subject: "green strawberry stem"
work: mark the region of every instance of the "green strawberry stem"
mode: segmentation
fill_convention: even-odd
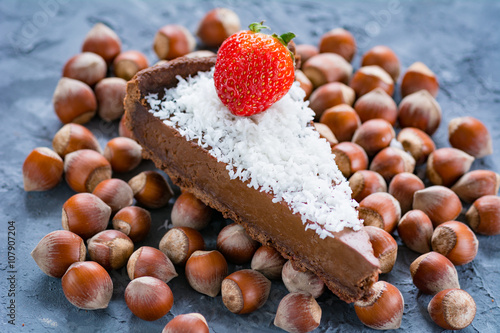
[[[264,21],[260,21],[262,22],[255,22],[250,24],[249,26],[249,30],[257,33],[264,29],[266,29],[270,30],[270,28],[266,26],[263,25]]]
[[[287,47],[289,43],[292,39],[296,37],[296,36],[293,32],[288,32],[281,35],[277,35],[275,32],[272,36],[277,39],[280,43]],[[258,34],[261,30],[266,29],[270,30],[269,26],[264,26],[264,21],[260,21],[262,22],[255,22],[250,24],[249,26],[249,30]]]

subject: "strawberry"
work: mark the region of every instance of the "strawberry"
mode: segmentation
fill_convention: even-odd
[[[280,36],[263,34],[260,30],[266,28],[262,23],[252,23],[247,31],[241,31],[232,35],[225,40],[219,49],[214,74],[215,87],[218,95],[222,102],[234,115],[243,116],[249,116],[264,111],[284,96],[289,90],[294,80],[294,61],[293,56],[287,47],[288,42],[296,36],[291,32]]]

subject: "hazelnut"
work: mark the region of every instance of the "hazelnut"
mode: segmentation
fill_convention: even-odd
[[[66,124],[71,122],[81,124],[87,123],[95,115],[97,107],[97,103],[95,95],[91,88],[86,84],[80,81],[64,77],[59,80],[53,96],[53,105],[56,114],[62,123]]]
[[[155,248],[147,246],[143,246],[134,252],[130,257],[127,264],[127,271],[128,275],[131,280],[144,276],[151,276],[161,280],[166,283],[178,276],[174,266],[168,257],[161,251]]]
[[[376,172],[368,170],[359,170],[352,175],[349,180],[349,185],[352,190],[352,198],[358,202],[362,201],[365,198],[369,195],[373,193],[380,192],[387,192],[387,185],[385,181],[381,175]]]
[[[302,63],[304,63],[310,58],[313,56],[317,55],[319,53],[319,49],[315,45],[307,44],[299,44],[297,45],[296,46],[296,53],[300,58]]]
[[[414,285],[423,293],[433,295],[443,290],[453,288],[460,288],[457,271],[455,267],[451,261],[440,253],[434,252],[429,252],[418,257],[410,266],[410,270]]]
[[[394,125],[397,119],[398,113],[398,109],[396,104],[392,98],[382,88],[377,88],[361,96],[354,105],[354,108],[362,123],[369,120],[379,118],[387,120],[392,125]]]
[[[106,77],[107,69],[106,61],[100,55],[90,52],[84,52],[74,56],[67,61],[63,69],[63,77],[65,77],[81,81],[90,86],[93,86],[102,79]]]
[[[153,47],[155,52],[159,59],[164,59],[169,60],[186,55],[194,50],[196,42],[192,34],[184,26],[173,24],[169,24],[160,28],[155,35]]]
[[[205,250],[205,243],[203,237],[197,230],[187,227],[174,227],[167,232],[162,238],[159,245],[159,249],[168,256],[173,263],[177,265],[184,265],[193,252],[200,250]]]
[[[169,286],[161,280],[150,276],[144,276],[130,281],[125,290],[125,300],[128,307],[134,315],[144,320],[151,321],[159,319],[168,313],[172,307],[174,300],[172,292]]]
[[[377,153],[373,159],[370,165],[370,170],[377,172],[385,179],[388,184],[391,181],[393,177],[399,174],[404,172],[409,173],[413,173],[415,166],[415,160],[411,155],[404,151],[398,148],[388,147]]]
[[[206,205],[192,194],[188,192],[183,192],[176,200],[172,208],[171,217],[172,223],[174,227],[190,227],[197,230],[200,230],[206,227],[210,222],[212,214],[212,209]]]
[[[392,78],[395,82],[398,80],[400,73],[400,64],[399,60],[397,56],[388,46],[379,45],[372,48],[365,53],[362,58],[361,62],[361,66],[377,65],[386,71]]]
[[[173,196],[173,192],[170,186],[162,175],[155,171],[145,171],[130,179],[128,182],[133,191],[135,199],[141,204],[149,208],[160,208],[166,205]]]
[[[62,212],[62,225],[64,229],[73,232],[81,237],[85,240],[106,229],[111,213],[111,208],[95,195],[88,193],[78,193],[69,198],[63,205]]]
[[[91,52],[95,53],[99,55],[109,64],[121,51],[121,43],[120,39],[116,33],[111,29],[102,23],[97,23],[88,33],[85,38],[82,47],[82,52]]]
[[[400,204],[402,213],[403,215],[407,212],[412,208],[413,200],[414,193],[425,188],[423,181],[417,176],[411,173],[407,172],[402,172],[394,176],[389,184],[388,192],[396,198]]]
[[[146,210],[140,207],[134,206],[129,206],[124,208],[123,208],[114,215],[112,222],[113,228],[120,231],[124,233],[134,242],[138,242],[142,241],[146,237],[149,232],[151,224],[151,214]]]
[[[130,131],[126,125],[126,118],[125,114],[121,117],[118,130],[119,132],[119,136],[122,137],[126,137],[135,140],[131,130]]]
[[[314,90],[309,99],[310,103],[309,105],[312,110],[316,112],[316,118],[320,118],[326,109],[342,104],[352,105],[355,98],[355,94],[353,90],[348,86],[340,82],[331,82],[323,85]]]
[[[112,209],[112,213],[116,213],[121,209],[128,206],[132,205],[133,201],[133,194],[132,190],[128,184],[124,181],[120,179],[112,178],[101,182],[97,185],[92,193],[97,196],[107,204]]]
[[[86,248],[84,242],[81,237],[72,232],[64,230],[58,230],[50,233],[43,237],[36,246],[31,253],[31,255],[39,267],[46,275],[57,278],[61,278],[64,274],[70,265],[76,262],[84,261],[86,256]]]
[[[63,126],[54,136],[52,143],[54,151],[57,152],[63,159],[68,154],[77,150],[86,149],[94,150],[101,153],[101,148],[96,138],[90,130],[80,124],[70,123]]]
[[[216,56],[216,53],[213,52],[208,50],[196,50],[198,51],[193,51],[189,53],[184,56],[186,58],[202,58]],[[156,63],[156,65],[163,63],[165,63],[168,61],[162,60],[161,60]]]
[[[350,142],[341,142],[333,147],[332,152],[335,156],[335,161],[339,169],[346,178],[348,178],[354,173],[358,171],[367,169],[368,165],[368,157],[366,153],[362,147],[354,143]]]
[[[370,225],[381,228],[390,233],[396,228],[397,224],[401,217],[401,211],[399,203],[393,196],[385,192],[378,192],[369,195],[359,203],[359,217],[364,220],[364,225],[366,226]]]
[[[443,186],[435,185],[415,192],[414,195],[412,208],[423,211],[431,220],[435,228],[440,224],[447,221],[454,220],[460,213],[462,209],[462,205],[457,195],[451,190]]]
[[[259,246],[259,243],[252,239],[241,225],[234,223],[226,226],[219,232],[216,243],[217,250],[223,254],[227,261],[237,264],[241,264],[249,262]]]
[[[466,218],[469,225],[476,233],[487,235],[495,235],[500,234],[500,197],[492,195],[486,195],[476,200],[470,207],[466,214]]]
[[[64,161],[64,169],[66,182],[75,192],[92,192],[101,181],[111,178],[111,166],[104,156],[94,150],[86,149],[82,149],[73,152],[66,155]]]
[[[401,101],[398,107],[399,109],[399,115],[398,117],[399,123],[402,128],[409,127],[417,128],[425,132],[429,135],[432,135],[437,129],[441,121],[442,114],[440,105],[428,91],[424,90],[421,90],[404,97]]]
[[[287,260],[282,257],[280,253],[270,246],[264,245],[257,249],[252,258],[251,265],[251,269],[258,271],[269,279],[280,279],[281,277],[283,266]]]
[[[214,250],[212,251],[195,251],[189,258],[186,263],[185,270],[186,277],[191,287],[201,293],[213,297],[217,296],[221,288],[222,281],[226,277],[228,269],[226,260],[220,252]]]
[[[361,124],[360,120],[358,116],[352,107],[346,104],[341,104],[330,108],[326,110],[322,114],[320,118],[320,122],[328,126],[339,141],[350,141],[354,134]]]
[[[323,53],[328,52],[334,53],[338,54],[344,58],[347,62],[351,62],[355,54],[357,49],[356,42],[352,34],[348,31],[342,28],[337,28],[324,33],[321,37],[319,43],[319,52]]]
[[[300,271],[294,268],[291,260],[289,260],[283,265],[282,274],[282,279],[285,286],[289,292],[306,292],[310,294],[315,298],[320,297],[323,293],[325,289],[325,284],[318,276],[313,273],[309,271]]]
[[[134,169],[141,163],[142,159],[142,147],[135,141],[131,139],[124,137],[117,137],[110,140],[105,147],[103,155],[108,160],[114,172],[128,172]]]
[[[396,329],[400,327],[404,308],[404,300],[402,294],[396,287],[389,283],[384,281],[378,281],[372,285],[371,289],[372,293],[366,300],[359,300],[354,303],[354,308],[358,317],[363,324],[371,328],[379,330]]]
[[[190,313],[178,315],[168,322],[162,331],[162,333],[178,333],[182,332],[187,333],[209,333],[209,328],[206,320],[204,316],[198,313]]]
[[[390,96],[392,96],[394,89],[394,82],[390,75],[385,72],[381,67],[374,65],[370,66],[365,66],[358,69],[354,74],[351,80],[349,85],[355,92],[358,98],[362,96],[375,89],[380,88]]]
[[[216,8],[207,12],[199,24],[196,34],[205,46],[215,48],[219,47],[226,38],[239,31],[240,31],[241,27],[239,18],[237,14],[228,8]]]
[[[113,68],[114,74],[118,77],[128,81],[132,79],[136,73],[144,69],[149,67],[149,63],[146,57],[142,52],[134,50],[130,50],[121,53],[114,59],[113,64]]]
[[[332,53],[321,53],[311,57],[302,65],[301,69],[310,80],[316,88],[329,82],[341,82],[347,84],[349,81],[352,74],[352,65],[339,55]]]
[[[403,77],[401,84],[401,91],[402,97],[412,94],[421,90],[425,90],[429,92],[433,97],[437,96],[439,89],[439,84],[436,75],[424,64],[420,62],[416,62],[408,68]]]
[[[278,307],[274,321],[274,325],[288,332],[308,332],[312,331],[318,327],[320,323],[322,314],[321,308],[313,296],[307,293],[301,292],[294,293],[290,293],[281,300]]]
[[[116,270],[124,266],[127,262],[134,250],[134,245],[131,239],[122,232],[115,230],[105,230],[95,235],[91,238],[87,240],[88,249],[91,260],[95,261],[108,270],[112,269]]]
[[[44,147],[40,147],[34,149],[26,158],[22,167],[24,190],[27,191],[43,191],[51,189],[58,185],[62,178],[63,170],[63,161],[60,156],[49,148]]]
[[[395,137],[395,133],[391,124],[385,120],[381,119],[373,119],[365,122],[356,130],[352,138],[352,142],[356,143],[365,149],[368,156],[373,156],[381,150],[389,146],[391,142]]]
[[[314,122],[313,124],[316,130],[319,134],[321,138],[325,139],[330,145],[332,147],[339,143],[338,142],[338,141],[333,133],[330,128],[326,125],[322,123]]]
[[[309,79],[301,70],[297,69],[296,71],[295,69],[295,81],[299,82],[300,87],[304,90],[305,94],[304,100],[310,99],[309,98],[313,90],[313,86],[311,81]]]
[[[475,170],[466,173],[451,188],[462,200],[468,203],[472,203],[479,198],[486,195],[496,195],[500,187],[500,175],[490,170]]]
[[[86,262],[76,262],[71,265],[63,276],[61,281],[64,294],[69,302],[80,309],[89,310],[103,309],[107,307],[112,296],[113,292],[113,283],[111,278],[106,270],[96,262],[88,261]]]
[[[428,134],[421,130],[417,128],[410,127],[406,127],[401,130],[397,136],[397,140],[402,144],[404,150],[411,154],[415,160],[417,165],[422,164],[426,162],[428,157],[436,148],[434,143],[432,139]]]
[[[459,118],[455,118],[450,121],[448,127],[449,137],[449,141],[452,147],[462,150],[476,158],[480,158],[492,154],[493,151],[492,146],[492,138],[486,126],[479,120],[473,117],[461,117]]]
[[[98,108],[97,112],[100,118],[109,122],[120,118],[124,113],[124,100],[126,93],[126,87],[127,81],[119,77],[115,77],[111,78],[105,78],[98,82],[94,89],[98,104]]]
[[[366,226],[363,228],[369,236],[370,243],[372,244],[374,255],[380,262],[380,269],[382,274],[388,273],[392,270],[397,258],[398,246],[395,240],[389,233],[382,229],[378,227],[374,226]]]
[[[448,221],[437,226],[433,234],[431,241],[433,251],[440,253],[445,256],[455,265],[462,265],[471,262],[476,257],[478,249],[478,241],[473,231],[468,226],[461,222],[455,221]]]
[[[466,153],[454,148],[440,148],[436,150],[429,155],[427,163],[426,174],[431,183],[435,185],[451,186],[463,175],[469,170],[474,160],[474,158]]]
[[[226,277],[222,282],[221,292],[224,305],[232,312],[238,314],[245,314],[253,312],[263,306],[267,302],[271,287],[271,282],[262,274],[260,272],[248,269],[244,269],[233,273]]]
[[[412,250],[419,253],[426,253],[431,251],[431,240],[433,232],[433,226],[432,222],[426,214],[419,210],[410,210],[401,218],[397,226],[398,234],[405,245]]]
[[[476,304],[474,300],[466,291],[458,289],[448,289],[440,292],[433,297],[428,306],[428,312],[434,322],[441,327],[447,330],[460,330],[465,328],[471,324],[474,319],[476,312]]]

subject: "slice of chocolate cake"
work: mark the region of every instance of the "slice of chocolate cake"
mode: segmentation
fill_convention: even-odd
[[[213,86],[212,69],[216,61],[215,57],[194,59],[181,58],[140,72],[129,82],[125,102],[127,126],[144,149],[144,154],[169,175],[173,182],[245,228],[253,239],[276,248],[285,258],[291,259],[296,268],[309,270],[318,275],[333,292],[346,302],[352,302],[366,296],[372,283],[378,279],[379,266],[366,233],[361,229],[362,225],[357,216],[356,203],[350,199],[350,188],[336,166],[329,146],[310,125],[315,113],[302,101],[303,91],[295,84],[288,94],[265,112],[249,117],[233,116],[220,102]]]

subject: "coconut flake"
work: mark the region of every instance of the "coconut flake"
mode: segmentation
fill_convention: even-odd
[[[150,106],[150,112],[169,126],[176,128],[182,136],[205,149],[220,162],[226,163],[230,178],[246,181],[248,186],[273,195],[273,202],[285,201],[294,213],[299,213],[306,230],[313,229],[322,239],[346,228],[361,229],[362,225],[356,210],[357,204],[351,197],[351,189],[336,164],[330,146],[310,124],[314,117],[314,113],[303,100],[305,93],[295,82],[289,92],[281,99],[264,112],[248,117],[235,116],[222,104],[214,88],[213,69],[209,72],[200,72],[196,76],[185,79],[178,76],[179,84],[174,88],[165,90],[164,98],[160,99],[157,94],[149,94],[146,99]]]

